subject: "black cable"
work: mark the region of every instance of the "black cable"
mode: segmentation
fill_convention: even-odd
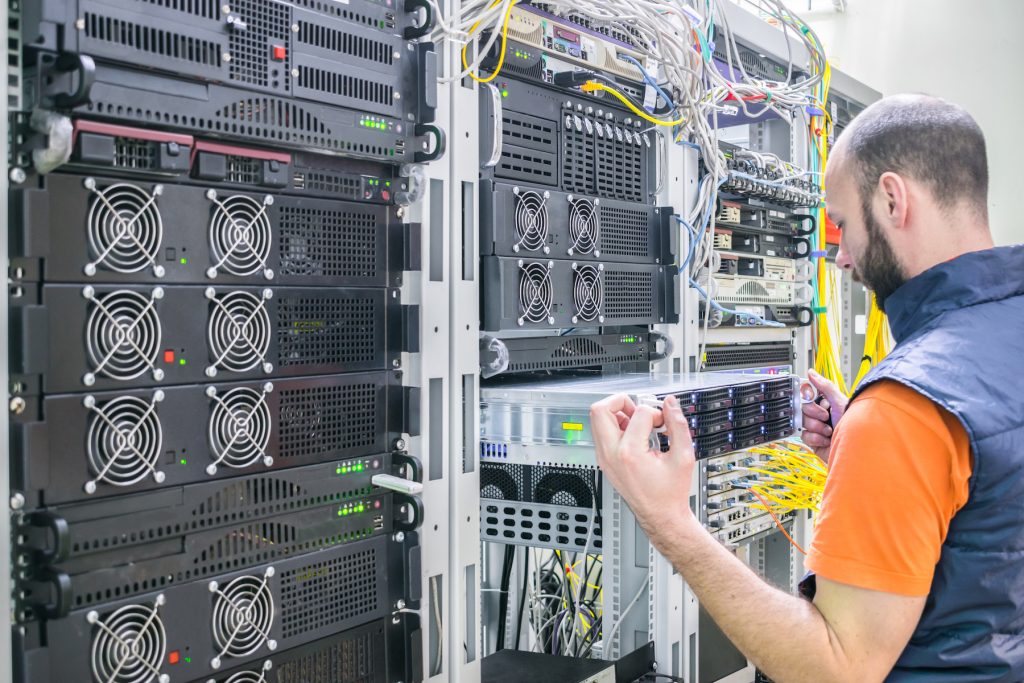
[[[516,634],[515,639],[515,650],[519,649],[526,594],[527,590],[529,572],[527,570],[529,563],[528,549],[524,552],[525,560],[523,567],[523,576],[518,613]]]
[[[510,585],[512,566],[513,568],[515,548],[511,545],[507,545],[505,549],[504,562],[502,570],[499,597],[499,613],[502,619],[497,636],[496,652],[504,649],[505,645],[505,634],[508,621],[508,593]]]

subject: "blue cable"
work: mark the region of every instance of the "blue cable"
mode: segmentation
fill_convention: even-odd
[[[676,108],[672,100],[658,84],[654,78],[644,69],[640,62],[631,56],[626,54],[619,54],[618,57],[623,60],[627,61],[637,67],[642,74],[644,79],[662,98],[669,106],[672,113],[676,112]]]

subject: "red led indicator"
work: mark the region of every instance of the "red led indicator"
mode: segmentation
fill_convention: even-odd
[[[175,361],[175,354],[173,350],[164,350],[164,362],[172,365]]]
[[[374,507],[375,509],[379,509],[381,506],[381,502],[378,500],[374,502]]]
[[[168,653],[168,664],[173,665],[178,664],[180,660],[180,655],[179,651],[175,650]]]
[[[276,45],[272,47],[273,55],[273,59],[279,61],[285,60],[286,56],[286,47]]]

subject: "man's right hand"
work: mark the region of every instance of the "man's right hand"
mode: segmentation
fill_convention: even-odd
[[[801,437],[804,443],[811,448],[823,461],[827,462],[830,449],[833,430],[846,410],[849,400],[834,383],[826,379],[814,370],[809,370],[807,378],[818,394],[824,397],[819,403],[808,402],[802,405],[803,421],[803,431]],[[830,416],[832,427],[828,424]]]

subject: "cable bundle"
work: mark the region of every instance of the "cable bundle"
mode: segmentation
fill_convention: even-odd
[[[863,355],[861,359],[860,367],[853,384],[854,390],[870,370],[889,353],[892,345],[892,340],[887,318],[883,311],[878,306],[874,294],[872,294],[870,303]]]

